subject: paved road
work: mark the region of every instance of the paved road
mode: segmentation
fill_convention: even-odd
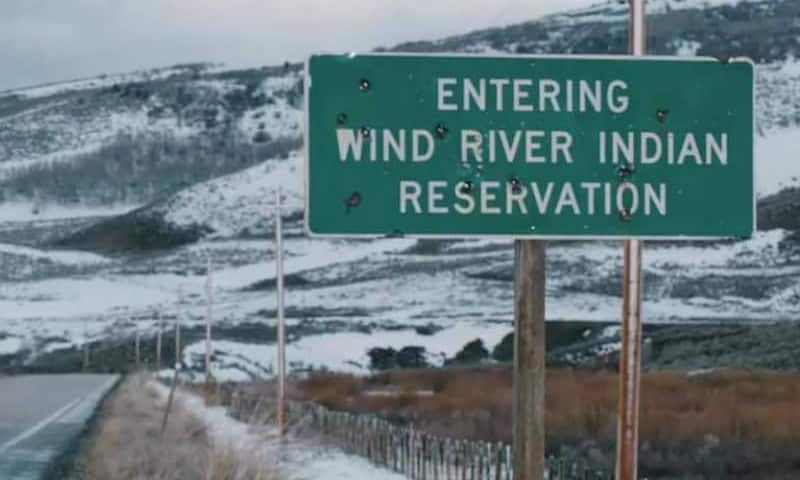
[[[35,375],[0,377],[0,480],[37,480],[41,478],[48,465],[76,439],[104,395],[113,386],[117,377],[109,375],[72,375]]]

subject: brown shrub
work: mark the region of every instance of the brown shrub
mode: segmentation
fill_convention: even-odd
[[[124,382],[103,407],[100,413],[100,421],[79,458],[73,476],[75,480],[252,480],[273,480],[278,478],[275,473],[267,470],[266,466],[245,458],[238,452],[228,449],[214,448],[210,443],[203,424],[177,402],[173,406],[165,434],[161,436],[161,422],[163,411],[163,403],[156,392],[148,387],[143,388],[137,380]]]
[[[641,413],[641,436],[643,440],[671,442],[701,441],[710,435],[726,442],[800,442],[800,375],[756,371],[750,372],[725,371],[692,377],[679,372],[660,371],[643,374]],[[346,375],[315,375],[294,385],[293,396],[297,399],[315,401],[335,409],[363,412],[393,413],[432,433],[488,440],[510,441],[512,422],[512,375],[508,369],[439,369],[389,372],[363,378]],[[550,369],[547,374],[546,419],[548,435],[558,438],[583,438],[612,440],[616,436],[618,377],[615,372],[562,369]],[[374,389],[395,390],[397,395],[369,395]]]

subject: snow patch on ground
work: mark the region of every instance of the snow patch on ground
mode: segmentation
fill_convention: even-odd
[[[613,325],[604,328],[598,337],[603,339],[610,338],[615,338],[619,336],[621,331],[621,326]]]
[[[701,42],[693,41],[680,40],[673,43],[676,49],[676,55],[683,57],[693,57],[697,55],[697,53],[701,46]]]
[[[790,235],[788,231],[776,229],[767,231],[758,231],[749,239],[728,245],[692,246],[670,246],[660,247],[656,245],[648,248],[645,257],[646,267],[662,268],[667,267],[679,267],[684,268],[683,274],[692,272],[703,273],[709,273],[705,269],[712,267],[751,266],[767,267],[765,260],[779,257],[780,243]]]
[[[110,260],[99,255],[83,252],[53,250],[49,251],[13,245],[0,244],[0,254],[8,254],[27,257],[32,259],[43,260],[48,260],[57,263],[74,266],[102,264],[110,262]]]
[[[23,345],[23,340],[17,337],[7,337],[0,339],[0,355],[14,354],[21,350]]]
[[[380,330],[372,332],[344,332],[305,336],[296,341],[290,341],[287,346],[287,362],[296,370],[315,369],[328,369],[336,371],[364,374],[369,372],[369,359],[367,352],[374,347],[400,349],[407,346],[417,346],[425,348],[429,363],[440,367],[446,358],[451,358],[469,342],[479,338],[490,351],[513,329],[510,323],[462,323],[429,335],[423,335],[412,329],[402,330]],[[226,341],[218,341],[213,343],[216,357],[212,369],[215,378],[225,381],[243,381],[253,379],[249,372],[260,378],[270,377],[276,369],[277,350],[275,344],[257,344]],[[204,363],[205,342],[198,342],[187,346],[184,351],[184,362],[191,367],[200,368]]]
[[[263,229],[265,222],[272,222],[275,210],[275,192],[281,187],[283,194],[283,209],[284,215],[301,211],[303,202],[301,196],[302,162],[300,153],[295,152],[287,159],[273,159],[240,172],[215,179],[186,189],[172,197],[165,204],[158,207],[164,214],[167,222],[180,227],[188,227],[202,225],[212,228],[214,232],[213,236],[222,238],[235,236],[246,231]]]
[[[800,76],[800,59],[790,57],[784,62],[779,72],[788,76]]]
[[[284,275],[289,275],[330,266],[363,260],[375,260],[379,257],[384,257],[390,253],[403,250],[413,245],[415,241],[411,239],[385,239],[358,245],[342,240],[322,240],[306,242],[286,241],[286,249],[290,255],[284,261]],[[243,288],[262,280],[274,279],[276,270],[274,259],[268,262],[258,263],[214,272],[214,284],[221,288],[233,290]],[[301,255],[292,255],[298,242],[305,248]]]
[[[765,231],[758,231],[749,239],[729,244],[689,245],[662,244],[651,242],[644,253],[643,260],[645,269],[682,269],[682,275],[707,274],[711,268],[737,267],[766,267],[773,264],[768,260],[780,261],[780,244],[792,233],[779,229]],[[571,245],[558,245],[551,248],[548,253],[560,260],[574,259],[578,258],[606,265],[609,268],[615,268],[621,260],[621,250],[615,244],[588,242]]]
[[[783,189],[800,185],[800,127],[796,127],[772,131],[762,137],[756,135],[756,167],[757,189],[759,196],[765,196],[776,193]]]
[[[59,318],[96,315],[101,315],[105,317],[114,312],[120,313],[128,310],[156,305],[161,302],[174,301],[174,296],[162,290],[144,287],[119,279],[97,277],[93,278],[65,278],[15,284],[0,284],[0,320],[23,319],[35,318],[39,320],[49,318]]]
[[[24,202],[14,202],[12,203],[4,203],[0,208],[0,223],[9,222],[21,222],[55,220],[72,219],[106,216],[121,215],[139,207],[135,205],[123,205],[96,207],[79,205],[72,206],[44,204],[40,205]]]

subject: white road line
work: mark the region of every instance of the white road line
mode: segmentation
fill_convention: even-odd
[[[43,429],[63,415],[83,400],[83,396],[66,405],[30,428],[0,446],[0,454],[13,447],[28,438],[34,435]]]
[[[58,424],[83,423],[90,417],[92,412],[98,407],[101,399],[114,384],[117,380],[117,377],[113,377],[102,384],[97,390],[81,398],[82,404],[75,407],[69,412],[57,419],[54,423]]]

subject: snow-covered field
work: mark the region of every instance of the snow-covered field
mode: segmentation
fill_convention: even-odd
[[[289,338],[288,360],[293,369],[324,368],[365,373],[369,368],[367,353],[373,347],[424,346],[429,363],[436,365],[451,357],[470,341],[479,338],[490,351],[512,328],[512,249],[509,241],[470,241],[447,244],[437,255],[408,253],[414,239],[391,239],[369,242],[331,241],[288,238],[285,267],[290,280],[286,295]],[[160,318],[180,319],[185,327],[203,327],[207,311],[205,254],[212,252],[212,313],[219,340],[215,344],[215,375],[229,380],[271,376],[275,352],[271,332],[275,325],[276,295],[268,282],[275,279],[274,251],[270,241],[206,241],[159,259],[112,261],[84,253],[58,252],[52,255],[72,261],[88,261],[100,269],[96,273],[0,284],[0,333],[12,335],[4,350],[32,348],[49,338],[71,346],[102,338],[132,337],[136,330],[152,336]],[[800,267],[797,257],[787,256],[781,247],[791,234],[778,230],[758,233],[753,239],[738,243],[688,246],[649,244],[645,251],[645,317],[648,322],[725,321],[765,322],[800,318]],[[621,247],[614,243],[570,243],[552,245],[548,251],[547,319],[616,322],[620,315],[619,282]],[[188,343],[183,359],[189,369],[201,369],[204,348],[203,342]],[[235,334],[239,325],[262,325],[261,334],[245,339]],[[252,253],[248,264],[238,264],[243,251]],[[266,281],[262,289],[251,291],[247,287]]]
[[[197,183],[144,207],[141,212],[179,229],[213,232],[199,242],[167,252],[110,257],[42,247],[100,218],[121,214],[141,206],[127,205],[106,208],[62,207],[31,203],[0,203],[0,353],[48,351],[103,338],[126,338],[137,330],[151,336],[160,319],[178,320],[198,332],[207,315],[206,266],[210,256],[214,327],[223,337],[216,343],[215,372],[221,379],[270,375],[274,349],[270,333],[275,325],[275,250],[271,240],[276,190],[281,189],[286,228],[287,318],[290,335],[289,360],[294,369],[331,368],[359,372],[367,370],[367,351],[374,347],[424,346],[430,363],[437,364],[477,337],[490,349],[511,329],[513,251],[510,241],[480,240],[428,245],[408,238],[361,241],[307,239],[299,220],[304,203],[302,153],[294,152],[210,181]],[[301,70],[280,66],[267,76],[248,73],[180,79],[179,85],[195,93],[197,104],[176,114],[165,102],[174,96],[170,86],[150,84],[145,100],[121,100],[124,86],[170,79],[190,71],[177,67],[123,75],[108,76],[0,93],[12,113],[0,119],[0,181],[9,170],[38,162],[69,161],[77,154],[97,148],[119,132],[153,132],[187,137],[206,130],[202,115],[186,120],[199,111],[221,123],[223,115],[246,140],[277,139],[294,146],[303,132]],[[647,322],[763,322],[800,319],[800,249],[796,233],[777,229],[759,233],[751,240],[726,243],[647,243],[644,256],[645,287],[644,314]],[[800,60],[792,57],[757,64],[756,188],[760,199],[800,184],[799,128]],[[548,248],[547,319],[616,322],[620,314],[621,245],[609,242],[550,244]],[[614,1],[542,20],[543,39],[555,40],[571,25],[624,20],[628,6]],[[528,45],[512,31],[502,46],[483,33],[458,51],[508,52]],[[650,12],[737,4],[745,0],[649,0]],[[677,54],[691,56],[701,50],[703,37],[686,36],[671,42]],[[192,338],[183,359],[192,368],[205,347]],[[243,336],[238,329],[260,326],[259,335]],[[222,72],[205,65],[201,72]],[[245,98],[225,97],[246,91]],[[76,99],[89,91],[98,95]]]
[[[430,364],[440,364],[470,341],[479,337],[490,351],[511,328],[513,254],[511,241],[485,240],[446,242],[428,251],[414,239],[400,238],[365,241],[307,239],[302,234],[301,156],[296,153],[284,159],[277,158],[234,174],[193,186],[150,208],[171,224],[184,227],[201,224],[215,232],[198,243],[155,256],[103,257],[95,254],[0,244],[0,256],[7,281],[0,283],[0,332],[14,339],[4,350],[50,351],[54,345],[80,345],[83,341],[132,335],[137,330],[151,336],[160,318],[180,319],[185,326],[200,329],[207,315],[206,265],[211,258],[214,327],[223,335],[215,347],[215,375],[229,379],[270,376],[274,356],[273,335],[244,339],[234,335],[239,325],[254,324],[270,330],[275,324],[275,250],[271,236],[276,188],[283,189],[284,215],[294,217],[287,225],[285,272],[288,276],[287,320],[290,330],[289,361],[294,369],[323,368],[360,372],[368,370],[367,352],[374,347],[424,346]],[[800,250],[791,231],[774,230],[758,233],[750,240],[727,243],[647,243],[644,256],[645,284],[644,313],[647,322],[763,322],[798,319],[800,312]],[[548,250],[547,319],[616,322],[620,314],[621,245],[611,242],[552,244]],[[793,141],[797,130],[776,130],[758,145],[759,192],[771,193],[793,181]],[[188,367],[199,367],[204,345],[191,342],[183,357]],[[236,240],[237,235],[269,233],[263,240]],[[420,333],[419,328],[434,324],[437,331]],[[6,222],[2,228],[13,228],[14,222]]]
[[[494,346],[510,331],[509,323],[464,322],[431,334],[420,334],[418,330],[411,329],[397,330],[379,330],[372,332],[344,332],[304,336],[289,344],[287,351],[288,361],[298,367],[319,370],[326,369],[360,374],[369,373],[370,367],[367,352],[376,347],[386,347],[419,346],[425,348],[427,360],[430,365],[441,366],[446,358],[451,358],[467,343],[476,339],[482,339],[485,345]],[[215,349],[218,353],[213,364],[214,378],[225,381],[245,381],[251,379],[253,374],[263,377],[270,377],[276,370],[274,363],[277,357],[275,344],[257,344],[227,341],[215,342]],[[188,366],[202,371],[205,348],[204,342],[197,342],[188,346],[183,355]]]

